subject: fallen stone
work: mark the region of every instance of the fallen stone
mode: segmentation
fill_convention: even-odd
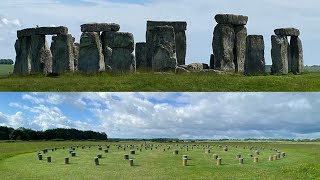
[[[142,42],[138,43],[136,43],[135,51],[136,63],[137,69],[141,68],[142,69],[146,69],[147,67],[147,58],[146,43]]]
[[[250,75],[259,74],[265,73],[265,66],[264,49],[265,49],[263,36],[259,35],[249,35],[247,38],[246,53],[245,72],[246,75]]]
[[[53,36],[52,38],[51,51],[53,55],[53,67],[52,72],[55,73],[62,74],[60,73],[70,72],[74,72],[75,70],[75,56],[76,52],[74,51],[78,51],[74,46],[73,39],[72,35],[68,34],[59,34],[61,35]],[[77,64],[78,66],[78,61]]]
[[[235,72],[234,55],[235,36],[235,32],[232,26],[230,25],[225,25],[219,24],[215,27],[214,34],[214,38],[213,47],[214,51],[215,69],[218,70],[230,72]]]
[[[292,62],[291,70],[294,74],[298,74],[303,73],[304,69],[303,52],[302,42],[301,41],[299,37],[291,37],[290,45],[291,53],[291,64]]]
[[[215,17],[216,22],[219,24],[237,25],[246,25],[248,21],[248,16],[239,15],[227,14],[217,14]]]
[[[289,68],[288,69],[289,61],[290,50],[289,47],[289,43],[286,37],[284,36],[280,36],[272,35],[271,39],[272,43],[272,48],[271,52],[272,58],[272,63],[273,61],[271,72],[272,70],[272,74],[288,74]]]
[[[91,23],[89,24],[85,24],[81,25],[81,32],[99,32],[103,31],[107,32],[111,31],[116,32],[120,30],[120,26],[119,24],[111,23]]]
[[[242,73],[244,72],[244,68],[246,51],[246,44],[247,32],[247,28],[244,26],[237,26],[233,29],[235,29],[235,51],[234,56],[235,72]]]
[[[189,64],[187,67],[187,70],[193,72],[201,71],[205,69],[209,69],[209,68],[208,64],[200,63],[191,63],[193,64]]]
[[[117,48],[112,50],[112,55],[111,66],[113,71],[131,71],[135,72],[136,70],[136,64],[134,56],[132,53],[133,52],[129,49],[128,49]]]
[[[105,70],[105,66],[104,57],[102,53],[102,47],[100,41],[100,37],[98,33],[94,32],[86,32],[81,35],[80,45],[79,56],[79,61],[78,68],[80,72],[89,73],[97,73]]]
[[[285,36],[296,36],[294,37],[300,36],[300,31],[298,29],[294,28],[281,28],[279,29],[275,29],[274,31],[276,35]]]

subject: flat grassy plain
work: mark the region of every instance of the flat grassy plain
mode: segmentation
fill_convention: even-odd
[[[320,179],[320,143],[263,142],[209,142],[179,143],[163,143],[148,143],[148,145],[153,144],[153,148],[145,150],[144,146],[142,146],[142,151],[136,150],[140,145],[144,145],[144,142],[123,142],[119,143],[107,142],[17,142],[13,143],[0,143],[0,151],[1,155],[0,166],[0,171],[1,179],[17,179],[23,177],[23,179],[305,179]],[[134,166],[130,167],[128,161],[123,159],[123,154],[129,154],[130,148],[118,150],[117,145],[128,145],[135,144],[135,145],[136,154],[129,157],[134,159]],[[268,156],[276,153],[270,147],[278,149],[279,151],[286,152],[286,157],[275,161],[268,161]],[[41,150],[46,147],[49,148],[49,152],[44,155],[44,160],[39,161],[36,152]],[[222,159],[222,165],[218,167],[213,159],[213,154],[218,154]],[[69,147],[79,145],[76,149],[77,157],[70,157],[69,149]],[[100,161],[100,166],[94,166],[94,158],[100,153],[104,156]],[[182,167],[181,155],[188,155],[188,166]],[[98,143],[104,148],[108,145],[110,146],[109,153],[105,153],[97,148]],[[244,164],[241,166],[235,156],[240,153],[244,159]],[[248,154],[252,154],[259,157],[259,162],[255,164]],[[203,146],[209,145],[211,150],[210,154],[205,153]],[[255,150],[248,148],[256,146],[259,150],[261,155],[255,155]],[[230,151],[226,152],[217,145],[228,146]],[[64,164],[64,157],[69,157],[70,161],[69,165]],[[45,162],[47,155],[52,157],[52,163]],[[3,154],[11,153],[14,151],[21,151],[14,155],[4,156]],[[172,151],[176,149],[179,149],[179,155],[174,155]],[[52,152],[50,149],[55,147],[59,150]],[[181,149],[179,148],[186,144],[189,147],[187,152],[186,145]],[[86,145],[85,150],[79,147]],[[67,149],[61,149],[63,145]],[[265,150],[260,149],[265,146]],[[91,148],[87,147],[91,144]]]
[[[320,73],[307,73],[302,75],[268,76],[245,76],[236,74],[226,75],[204,74],[184,74],[180,75],[156,74],[150,72],[148,73],[124,74],[117,73],[111,74],[107,73],[103,73],[95,75],[67,74],[57,77],[47,77],[43,75],[36,75],[24,77],[16,76],[4,77],[0,78],[0,91],[5,92],[9,91],[12,92],[53,92],[139,92],[320,92]]]
[[[12,74],[14,67],[13,65],[6,65],[0,64],[0,76],[6,76],[10,74],[8,73]]]

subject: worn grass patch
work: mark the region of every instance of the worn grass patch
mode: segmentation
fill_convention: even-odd
[[[23,179],[127,179],[320,179],[320,166],[318,162],[320,161],[319,143],[312,143],[308,144],[298,143],[256,143],[242,142],[226,143],[222,142],[194,143],[179,143],[177,147],[175,143],[167,144],[161,144],[155,143],[152,150],[143,148],[142,152],[136,150],[136,155],[130,155],[134,160],[134,167],[130,167],[128,161],[123,159],[123,155],[129,153],[130,148],[117,150],[117,144],[125,145],[135,144],[140,147],[143,142],[130,142],[118,143],[96,142],[104,147],[110,145],[109,154],[99,150],[96,146],[84,149],[76,148],[77,157],[70,157],[68,150],[70,145],[85,145],[92,144],[92,142],[58,142],[61,144],[56,144],[56,142],[39,142],[37,143],[22,143],[15,145],[17,149],[22,149],[26,150],[30,147],[38,146],[40,151],[44,147],[59,147],[58,151],[52,152],[49,148],[49,153],[44,155],[44,160],[39,161],[36,152],[22,154],[0,160],[0,171],[2,179],[16,179],[23,177]],[[276,153],[269,148],[274,147],[281,151],[285,151],[287,155],[285,158],[272,162],[268,161],[268,156]],[[248,157],[248,154],[255,154],[254,151],[247,148],[255,146],[260,149],[259,162],[254,163],[252,158]],[[217,166],[215,161],[212,158],[213,153],[218,154],[222,159],[222,166]],[[103,157],[100,161],[101,166],[95,166],[93,158],[101,153]],[[183,168],[182,164],[181,155],[188,155],[188,166]],[[212,153],[206,154],[203,149],[203,145],[211,145]],[[241,166],[235,156],[240,153],[244,159],[244,164]],[[229,151],[225,152],[216,145],[228,145]],[[69,156],[71,165],[64,165],[64,158]],[[48,155],[52,157],[52,163],[48,163],[45,159]],[[189,145],[188,151],[184,148],[180,150],[181,145]],[[179,149],[179,156],[172,153],[174,149]],[[0,151],[8,144],[0,144]],[[65,150],[61,149],[62,144],[67,147]],[[162,151],[170,145],[170,150]],[[261,150],[260,147],[265,147],[265,150]],[[235,145],[241,146],[237,149]],[[192,145],[197,145],[192,149]]]
[[[103,73],[91,76],[78,74],[66,74],[62,76],[54,77],[46,77],[43,75],[36,75],[24,77],[13,76],[2,78],[0,78],[0,91],[12,91],[37,92],[41,91],[48,92],[96,92],[100,91],[107,92],[316,92],[320,91],[320,73],[308,73],[301,75],[272,76],[268,75],[264,76],[245,76],[236,74],[226,75],[204,74],[185,74],[181,75],[169,74],[156,74],[149,72],[145,73],[138,73],[134,74],[126,73],[123,74],[119,73],[113,74]]]

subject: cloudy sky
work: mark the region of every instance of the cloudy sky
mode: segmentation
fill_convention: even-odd
[[[0,125],[14,127],[25,127],[40,130],[51,128],[73,128],[105,132],[112,138],[151,138],[164,137],[218,139],[223,138],[320,138],[320,93],[193,93],[0,93]]]
[[[29,27],[60,25],[68,26],[70,31],[79,41],[81,24],[91,22],[113,22],[121,24],[121,31],[134,33],[136,42],[145,41],[146,20],[180,20],[188,22],[187,39],[188,43],[187,58],[187,63],[196,62],[200,62],[209,63],[209,58],[212,51],[211,47],[211,43],[213,28],[216,24],[213,18],[215,14],[222,13],[230,13],[248,15],[249,19],[248,28],[249,34],[260,34],[264,35],[266,47],[266,58],[267,64],[271,64],[270,52],[271,46],[270,38],[275,28],[284,27],[295,27],[300,29],[302,34],[301,36],[304,46],[305,65],[309,65],[320,64],[319,59],[317,55],[320,38],[320,13],[319,9],[320,5],[320,1],[312,0],[259,0],[257,1],[249,0],[141,0],[1,0],[0,7],[0,58],[15,58],[14,44],[16,37],[16,30]]]

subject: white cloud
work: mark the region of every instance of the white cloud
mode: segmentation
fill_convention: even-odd
[[[16,113],[12,115],[8,115],[1,112],[0,113],[0,125],[3,126],[7,126],[15,128],[23,127],[24,125],[24,118],[23,113],[19,111],[19,112]]]

